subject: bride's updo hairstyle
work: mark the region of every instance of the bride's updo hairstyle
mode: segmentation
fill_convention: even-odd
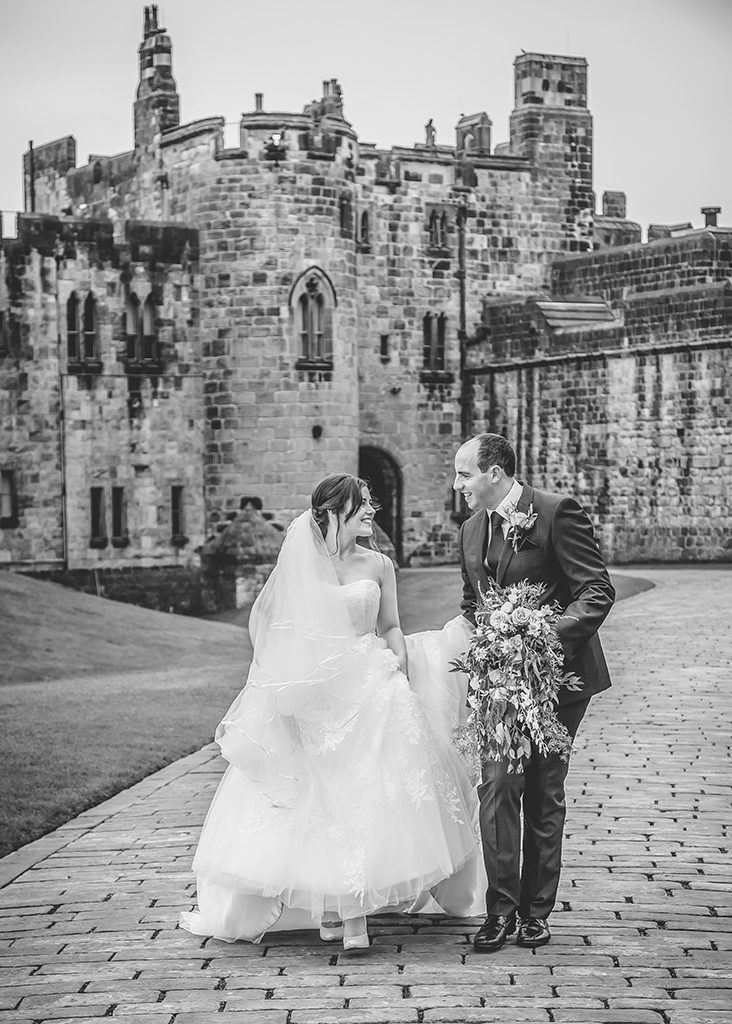
[[[345,513],[345,520],[348,521],[360,508],[363,500],[362,489],[369,486],[366,481],[352,475],[342,473],[329,475],[317,484],[311,495],[311,509],[313,517],[325,540],[329,523],[328,513],[331,512],[337,516]],[[373,537],[368,539],[368,545],[378,551]],[[372,497],[372,504],[377,510],[379,506]]]

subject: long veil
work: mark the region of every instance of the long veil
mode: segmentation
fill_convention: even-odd
[[[272,927],[291,928],[319,922],[325,912],[349,919],[387,907],[406,907],[450,876],[456,880],[439,903],[445,909],[469,907],[475,882],[460,868],[474,862],[477,850],[472,824],[474,797],[448,737],[454,702],[443,700],[445,658],[437,664],[437,649],[423,643],[418,674],[431,669],[432,685],[425,680],[425,696],[432,696],[427,717],[385,640],[374,632],[379,599],[373,585],[342,587],[320,532],[309,510],[296,518],[287,533],[276,566],[256,602],[249,622],[254,654],[246,685],[218,727],[216,739],[229,766],[211,803],[193,864],[197,875],[199,910],[180,919],[193,932],[227,938],[256,938]],[[439,728],[430,729],[428,716]]]
[[[289,527],[275,567],[253,606],[249,627],[253,648],[253,658],[245,687],[234,701],[219,726],[215,737],[224,758],[262,788],[272,802],[281,806],[292,806],[308,773],[302,756],[302,727],[315,718],[348,716],[349,707],[338,708],[339,688],[333,685],[354,653],[356,634],[341,588],[319,529],[309,509],[297,517]]]

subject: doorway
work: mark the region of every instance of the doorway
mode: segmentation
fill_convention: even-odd
[[[388,536],[394,547],[398,564],[403,565],[402,542],[402,476],[396,461],[384,450],[369,446],[362,446],[359,452],[359,476],[369,484],[374,496],[381,505],[375,516],[375,520]]]

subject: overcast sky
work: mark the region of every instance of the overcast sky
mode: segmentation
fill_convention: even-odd
[[[721,224],[732,225],[732,0],[448,0],[164,0],[159,16],[173,40],[173,69],[181,98],[181,121],[222,114],[229,123],[254,106],[254,92],[263,92],[265,110],[298,110],[321,93],[322,79],[338,78],[343,88],[345,112],[361,139],[385,147],[424,141],[424,123],[432,116],[440,144],[454,144],[454,127],[460,115],[486,110],[494,121],[494,144],[506,140],[513,99],[513,59],[521,50],[585,56],[589,62],[589,103],[595,126],[595,188],[599,199],[605,189],[627,191],[629,216],[641,223],[703,222],[699,210],[704,205],[722,205]],[[132,148],[132,114],[144,4],[139,0],[0,0],[0,210],[21,209],[21,155],[31,138],[36,145],[71,133],[77,139],[79,164],[91,153],[112,154]]]

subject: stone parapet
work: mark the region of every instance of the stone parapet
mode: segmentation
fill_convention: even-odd
[[[729,278],[732,272],[732,229],[717,228],[692,231],[673,238],[664,238],[649,242],[607,249],[581,256],[558,257],[554,262],[551,278],[552,293],[561,296],[597,295],[613,302],[622,298],[626,291],[643,292],[705,284]]]

